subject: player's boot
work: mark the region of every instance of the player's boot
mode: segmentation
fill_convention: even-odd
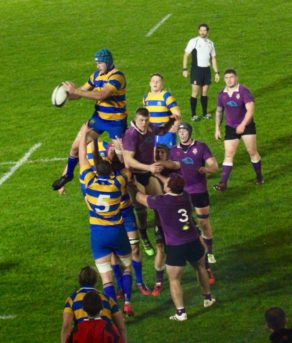
[[[142,239],[142,243],[145,253],[149,256],[153,256],[155,252],[153,247],[150,241],[146,238],[144,239]]]
[[[152,292],[152,296],[156,297],[160,296],[163,286],[162,288],[162,283],[156,283]]]
[[[207,256],[209,265],[210,264],[212,264],[216,263],[216,260],[214,254],[208,253]]]
[[[209,285],[214,285],[215,283],[215,278],[210,268],[209,268],[207,269],[206,269],[208,274],[209,280]]]
[[[256,185],[260,185],[264,184],[264,179],[262,176],[261,178],[257,178],[256,181]]]
[[[221,192],[226,191],[227,187],[225,183],[221,182],[218,182],[220,183],[214,185],[213,188],[214,190],[219,191]]]
[[[212,115],[208,113],[207,114],[203,114],[202,116],[203,118],[208,120],[211,119],[212,119]]]
[[[123,313],[127,316],[129,317],[134,316],[134,313],[130,303],[125,303],[123,307]]]
[[[205,308],[211,307],[216,301],[214,298],[210,298],[212,299],[204,299],[204,300],[203,304]]]
[[[119,301],[119,299],[123,299],[124,298],[124,294],[122,288],[119,288],[116,293],[116,297]]]
[[[70,182],[73,178],[73,176],[70,176],[70,177],[66,175],[63,175],[62,177],[53,182],[52,187],[53,190],[58,190],[63,187],[66,183]]]
[[[147,296],[152,294],[151,290],[143,283],[144,284],[137,284],[137,288],[141,294]]]
[[[169,317],[170,320],[179,321],[183,321],[187,320],[187,314],[185,313],[180,314],[182,315],[178,315],[177,313],[174,315]]]
[[[195,115],[194,114],[191,118],[192,121],[200,121],[201,118],[199,117],[201,116]]]

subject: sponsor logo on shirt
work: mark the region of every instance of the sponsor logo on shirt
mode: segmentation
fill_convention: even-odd
[[[238,107],[238,105],[235,101],[231,100],[232,101],[228,101],[227,104],[228,106],[233,107]]]
[[[237,99],[240,99],[240,95],[239,92],[236,96]]]
[[[148,144],[152,144],[153,142],[153,137],[149,136],[147,137],[146,137],[143,143]]]
[[[181,162],[186,165],[193,165],[194,163],[193,159],[190,157],[186,157],[182,159]]]
[[[193,148],[192,152],[195,156],[198,152],[197,148]]]

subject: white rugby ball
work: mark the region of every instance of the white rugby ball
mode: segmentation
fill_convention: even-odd
[[[57,107],[62,107],[66,102],[68,98],[68,93],[66,89],[63,84],[59,84],[53,91],[51,99],[52,100],[52,104]]]

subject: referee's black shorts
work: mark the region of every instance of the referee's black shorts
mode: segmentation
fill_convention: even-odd
[[[256,126],[254,122],[252,122],[246,126],[244,132],[241,134],[237,134],[236,132],[236,128],[231,127],[226,125],[225,128],[225,135],[224,140],[230,140],[239,139],[244,135],[255,135],[256,133]]]
[[[190,264],[194,265],[197,262],[203,257],[205,253],[205,249],[200,240],[201,239],[197,239],[197,240],[184,244],[176,246],[172,246],[168,245],[165,246],[166,258],[166,264],[170,266],[185,266],[187,260]]]
[[[191,69],[190,80],[192,85],[200,85],[198,86],[210,85],[211,83],[211,72],[210,67],[192,67]]]

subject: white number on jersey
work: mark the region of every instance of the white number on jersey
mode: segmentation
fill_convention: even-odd
[[[100,207],[101,206],[105,207],[102,209],[96,209],[97,214],[99,212],[108,212],[110,207],[110,206],[107,201],[104,200],[109,199],[110,199],[110,195],[106,195],[102,194],[103,195],[99,195],[98,198],[96,205]]]

